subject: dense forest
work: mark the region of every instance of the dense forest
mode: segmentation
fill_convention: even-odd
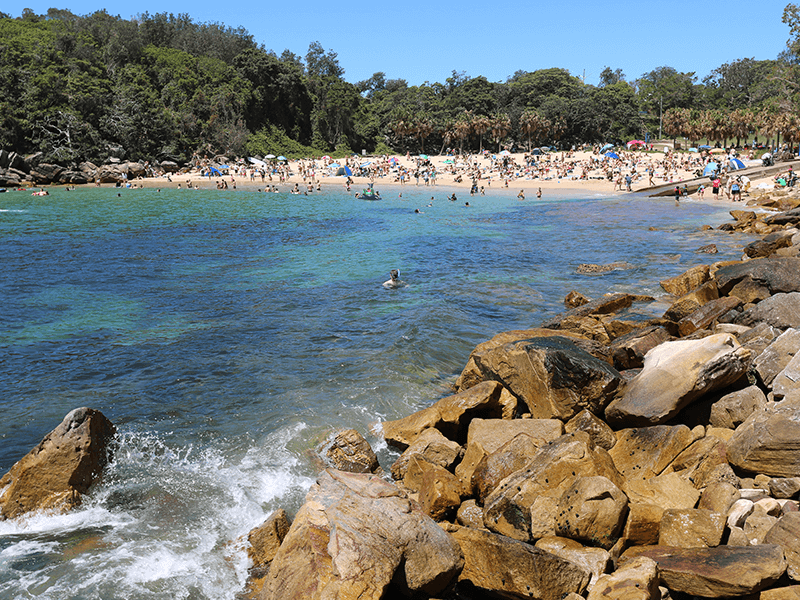
[[[445,147],[469,150],[612,142],[657,135],[737,143],[758,135],[800,140],[798,88],[800,61],[800,7],[789,4],[782,15],[792,34],[785,52],[773,60],[740,59],[720,66],[702,80],[664,65],[631,81],[619,69],[605,68],[596,87],[560,68],[516,72],[501,84],[455,72],[444,82],[410,86],[404,79],[388,79],[382,71],[357,84],[346,81],[336,53],[313,41],[304,58],[285,50],[280,56],[256,42],[246,30],[229,28],[219,23],[196,23],[186,14],[142,14],[129,21],[102,11],[83,16],[55,8],[40,16],[27,9],[16,19],[0,12],[0,147],[20,153],[42,152],[47,161],[62,164],[107,159],[188,161],[193,155],[339,155],[364,149],[371,153],[438,151]]]

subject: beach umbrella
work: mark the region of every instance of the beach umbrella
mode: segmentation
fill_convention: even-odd
[[[218,169],[230,169],[230,166],[226,164],[224,165],[219,165]]]
[[[455,162],[451,159],[447,159],[442,162],[445,164],[452,164]]]
[[[730,168],[735,170],[742,169],[746,168],[744,164],[741,160],[734,158],[729,161],[729,164]]]
[[[697,153],[698,151],[698,149],[696,148],[690,148],[689,147],[688,152]]]
[[[602,152],[604,152],[609,149],[614,147],[614,145],[610,143],[606,143],[600,150]]]
[[[504,151],[500,152],[500,156],[509,156],[512,154],[507,150],[502,150]]]
[[[269,154],[264,157],[267,159],[274,159],[277,157],[273,154]]]
[[[340,166],[340,164],[338,163],[333,163],[328,166],[331,168],[339,168]]]
[[[708,163],[704,169],[703,174],[705,176],[714,174],[718,169],[718,163],[712,161]]]
[[[321,160],[330,160],[331,158],[330,156],[326,155],[321,157]]]
[[[429,158],[428,155],[424,154],[420,154],[419,157],[419,158],[423,159],[427,159]]]
[[[283,156],[278,156],[277,159],[279,161],[287,161],[287,158]]]
[[[336,173],[337,176],[352,176],[352,172],[350,168],[346,166],[342,167],[339,167]]]
[[[629,147],[629,148],[636,145],[644,145],[644,142],[640,140],[629,140],[626,145]]]
[[[715,148],[711,150],[710,149],[710,153],[715,154],[720,154],[725,153],[725,150],[721,148]]]
[[[371,161],[367,161],[365,162],[360,164],[359,166],[360,168],[364,168],[371,165],[372,163]]]
[[[249,157],[249,161],[253,164],[264,167],[267,164],[263,161],[253,157]]]
[[[700,149],[709,149],[712,147],[709,145],[701,145],[697,147]]]
[[[391,164],[395,165],[399,162],[397,158],[393,157],[388,160],[388,162]]]
[[[603,155],[605,156],[612,159],[619,159],[619,157],[616,153],[612,152],[607,152]]]

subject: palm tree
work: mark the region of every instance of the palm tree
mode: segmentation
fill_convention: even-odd
[[[414,122],[414,134],[418,139],[420,141],[421,153],[424,153],[424,141],[433,131],[433,126],[430,120],[427,116],[418,116]]]
[[[492,138],[498,145],[498,154],[500,151],[500,146],[503,139],[504,139],[511,129],[511,122],[509,116],[503,113],[495,113],[491,119],[491,126]]]
[[[471,120],[471,113],[465,111],[455,120],[455,131],[460,143],[459,149],[459,153],[463,155],[463,142],[469,135],[472,129]]]
[[[531,152],[531,136],[537,139],[552,126],[550,121],[541,115],[538,111],[528,108],[525,111],[520,118],[520,131],[526,135],[528,143],[528,152]]]
[[[482,138],[485,133],[491,129],[491,120],[487,116],[481,115],[475,115],[471,121],[472,131],[479,135],[479,139],[480,151],[483,152]]]

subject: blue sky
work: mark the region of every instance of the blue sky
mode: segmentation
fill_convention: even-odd
[[[501,82],[518,70],[530,71],[559,66],[595,85],[604,66],[622,70],[629,81],[660,66],[670,66],[682,72],[695,72],[699,81],[719,65],[742,58],[773,59],[785,48],[790,31],[781,21],[785,0],[732,0],[710,3],[682,0],[621,0],[614,2],[559,0],[517,0],[405,1],[335,2],[323,0],[236,2],[138,0],[134,3],[111,4],[86,0],[55,4],[81,16],[105,8],[110,14],[128,18],[144,12],[188,13],[195,22],[217,22],[247,29],[259,43],[279,54],[286,48],[304,57],[311,42],[319,41],[325,50],[336,51],[347,80],[353,82],[369,78],[375,71],[384,71],[388,79],[401,78],[413,85],[429,82],[443,82],[455,70],[472,77],[483,75],[491,81]],[[53,3],[28,1],[11,8],[0,9],[17,17],[25,6],[42,15]]]

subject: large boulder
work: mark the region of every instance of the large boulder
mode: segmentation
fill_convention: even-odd
[[[541,439],[535,439],[524,433],[520,433],[497,450],[485,456],[477,465],[472,476],[471,485],[465,489],[481,502],[495,489],[503,479],[527,465],[533,455],[543,446],[548,443]]]
[[[531,459],[528,465],[506,477],[484,501],[484,522],[487,528],[497,533],[523,541],[531,540],[531,512],[536,502],[546,497],[555,501],[551,503],[553,509],[566,490],[579,478],[599,475],[607,478],[618,487],[623,487],[622,478],[614,466],[612,459],[605,450],[595,447],[588,434],[584,432],[577,432],[563,436],[541,448]]]
[[[612,573],[601,576],[590,591],[587,600],[661,600],[662,596],[660,592],[657,564],[653,560],[646,557],[641,557],[630,561]]]
[[[434,595],[442,591],[464,566],[464,559],[458,543],[419,508],[400,488],[373,475],[346,473],[329,469],[322,473],[316,484],[312,486],[271,565],[263,595],[264,600],[302,600],[329,598],[380,599],[391,584],[412,593]]]
[[[616,443],[616,433],[603,421],[599,417],[584,409],[569,421],[565,425],[565,432],[570,433],[577,431],[583,431],[588,433],[595,445],[600,447],[606,450],[610,450]]]
[[[784,230],[769,234],[764,237],[749,244],[744,249],[744,254],[751,258],[769,257],[778,250],[792,245],[792,237],[796,231],[788,231]]]
[[[433,405],[404,418],[392,421],[386,421],[382,423],[383,434],[388,443],[404,451],[425,428],[435,428],[453,441],[461,442],[466,436],[470,421],[475,417],[511,419],[515,416],[517,401],[498,381],[486,381],[440,400]]]
[[[778,293],[745,310],[734,319],[734,323],[741,325],[754,326],[760,323],[765,323],[773,327],[783,330],[790,328],[800,328],[800,291],[790,293]]]
[[[0,515],[3,519],[14,518],[31,511],[44,510],[66,511],[79,504],[83,495],[102,473],[109,456],[109,446],[116,432],[114,425],[99,411],[86,407],[75,409],[66,415],[62,422],[33,449],[13,466],[0,480]]]
[[[646,479],[625,480],[622,488],[632,505],[637,504],[655,505],[665,510],[672,509],[687,509],[695,507],[700,497],[700,493],[690,481],[675,472],[670,472]]]
[[[795,292],[800,291],[800,258],[778,257],[770,257],[768,258],[759,258],[721,267],[714,274],[721,295],[727,295],[734,286],[745,278],[749,278],[769,289],[771,294]]]
[[[353,429],[348,429],[336,432],[324,450],[325,455],[333,467],[339,470],[357,473],[376,473],[381,470],[376,455],[367,441],[360,433]]]
[[[582,595],[590,580],[590,572],[575,563],[533,546],[482,530],[466,528],[459,528],[453,532],[453,537],[460,543],[465,559],[464,567],[459,577],[459,582],[469,582],[477,588],[506,598],[535,598],[543,600],[560,600],[572,592]]]
[[[440,520],[455,514],[461,503],[461,486],[459,481],[452,473],[441,467],[425,460],[418,455],[414,455],[409,461],[403,482],[404,487],[418,494],[418,502],[423,511],[433,519]]]
[[[719,293],[714,280],[710,280],[686,294],[674,302],[664,314],[664,318],[676,322],[682,319],[709,302],[719,299]]]
[[[270,564],[277,552],[290,527],[290,523],[286,513],[282,508],[272,513],[263,524],[249,532],[247,536],[247,553],[251,563],[248,573],[248,579],[245,597],[254,599],[259,597],[263,588]]]
[[[774,544],[749,547],[720,546],[712,548],[692,548],[682,549],[664,546],[634,546],[625,551],[620,560],[622,567],[630,560],[645,556],[657,562],[660,580],[672,591],[708,598],[727,598],[754,593],[773,585],[783,574],[786,567],[781,547]]]
[[[710,278],[710,267],[707,265],[698,265],[692,267],[682,274],[660,282],[661,287],[668,293],[674,296],[679,297],[685,296],[686,294],[707,282]]]
[[[621,370],[642,368],[646,353],[664,342],[674,339],[665,328],[656,325],[652,325],[641,329],[635,330],[614,340],[610,345],[612,352],[614,366]]]
[[[391,466],[392,477],[397,480],[403,479],[410,459],[414,456],[418,456],[431,463],[449,470],[462,455],[463,451],[460,445],[446,438],[436,428],[426,428]]]
[[[736,430],[728,444],[728,458],[731,464],[747,472],[763,474],[774,477],[800,477],[800,402],[799,398],[770,404],[761,411],[755,412],[741,425]]]
[[[784,398],[800,398],[800,355],[795,355],[782,371],[773,379],[772,390],[773,396],[775,400],[780,400]]]
[[[124,172],[120,165],[112,164],[104,164],[98,170],[96,176],[96,181],[103,183],[122,183],[125,179],[123,174]]]
[[[720,544],[726,523],[726,515],[702,509],[666,509],[662,517],[659,532],[659,545],[683,548],[715,547]]]
[[[761,382],[765,386],[771,386],[773,380],[788,364],[800,349],[800,329],[791,328],[785,331],[769,344],[753,361],[753,367]]]
[[[767,400],[764,394],[758,386],[753,385],[725,395],[711,405],[709,425],[719,428],[735,429],[741,424],[754,412],[766,406]]]
[[[746,374],[750,361],[750,352],[742,348],[731,334],[715,334],[700,340],[684,340],[664,343],[650,351],[646,356],[643,370],[628,385],[621,396],[610,403],[606,410],[606,420],[611,426],[634,427],[661,424],[675,416],[686,406],[706,394],[729,386]]]
[[[56,182],[58,182],[61,174],[64,170],[64,168],[58,165],[46,163],[41,163],[34,169],[30,173],[34,184],[39,185],[44,185]]]
[[[595,476],[577,479],[562,495],[558,504],[555,530],[558,536],[570,538],[607,549],[611,548],[620,536],[627,515],[628,499],[619,487],[605,477]]]
[[[585,569],[591,573],[590,589],[600,576],[607,572],[612,562],[610,553],[602,548],[590,547],[585,547],[575,540],[563,537],[553,536],[548,536],[538,540],[535,545],[536,548],[552,553]]]
[[[564,329],[564,322],[573,322],[587,316],[612,314],[628,308],[636,301],[640,300],[643,298],[629,294],[618,293],[603,296],[595,300],[582,305],[554,318],[542,325],[543,328],[550,329]]]
[[[516,397],[527,405],[528,410],[534,418],[557,418],[568,420],[585,408],[596,414],[601,414],[616,392],[621,382],[621,375],[606,362],[596,358],[566,338],[558,336],[527,339],[493,347],[477,356],[474,352],[472,358],[486,380],[500,381]]]
[[[765,223],[776,225],[785,225],[789,224],[796,225],[800,225],[800,208],[794,208],[787,211],[765,217]]]
[[[767,533],[764,539],[764,543],[769,544],[776,544],[782,547],[787,563],[787,573],[790,578],[796,581],[800,581],[800,512],[794,512],[783,515],[772,527]]]
[[[615,445],[609,452],[617,470],[628,480],[639,479],[648,479],[664,472],[681,453],[693,443],[694,437],[690,429],[684,425],[671,426],[661,425],[649,427],[625,429],[617,432],[617,441]]]

